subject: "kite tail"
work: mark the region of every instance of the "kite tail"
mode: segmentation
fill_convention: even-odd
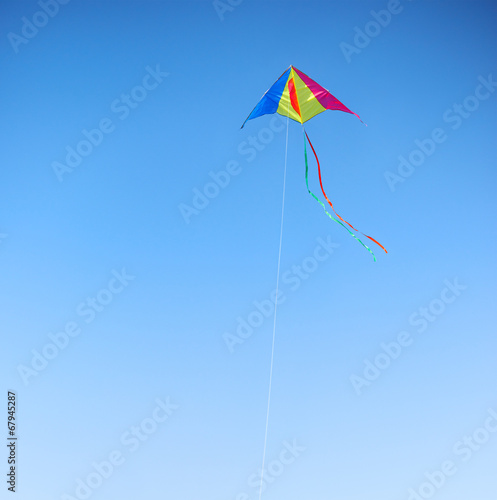
[[[380,247],[387,253],[388,253],[386,249],[379,242],[373,238],[359,231],[355,228],[348,222],[341,217],[335,210],[332,203],[327,196],[323,188],[321,175],[320,164],[317,155],[309,138],[304,128],[304,133],[306,138],[310,145],[316,159],[318,167],[319,180],[321,189],[324,196],[327,201],[331,207],[336,216],[343,222],[347,224],[351,228],[355,231],[359,232],[375,243]]]
[[[373,257],[374,261],[376,261],[375,256],[371,249],[366,245],[351,231],[341,222],[332,216],[326,209],[326,207],[322,201],[318,199],[316,195],[310,191],[308,183],[308,166],[307,151],[306,146],[305,137],[304,138],[305,167],[306,165],[305,175],[306,185],[309,193],[323,208],[326,214],[333,220],[339,224],[354,238],[363,246],[370,252]],[[304,129],[304,131],[305,136],[307,135]]]

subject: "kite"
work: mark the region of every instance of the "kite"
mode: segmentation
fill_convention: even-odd
[[[303,129],[304,137],[305,179],[308,192],[322,207],[328,216],[343,227],[362,245],[371,253],[376,262],[376,257],[370,248],[354,234],[352,230],[360,233],[375,243],[387,252],[381,244],[373,238],[359,231],[337,213],[324,190],[322,182],[320,164],[315,150],[304,127],[304,123],[325,110],[338,110],[355,115],[362,122],[359,116],[344,105],[327,90],[314,81],[305,74],[291,65],[266,92],[242,125],[242,129],[247,121],[264,115],[277,113],[287,117],[301,124]],[[309,189],[308,175],[307,142],[308,142],[316,159],[321,190],[326,200],[331,207],[337,219],[328,212],[324,203]]]

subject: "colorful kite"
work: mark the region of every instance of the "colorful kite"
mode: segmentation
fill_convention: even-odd
[[[248,120],[267,114],[277,113],[290,118],[302,124],[304,136],[305,172],[306,185],[309,193],[323,208],[328,216],[343,227],[373,255],[374,261],[376,259],[372,250],[359,239],[349,228],[357,232],[360,232],[341,217],[335,210],[324,190],[322,183],[320,165],[317,155],[303,125],[307,121],[325,110],[338,110],[353,114],[360,119],[358,115],[350,110],[339,101],[327,90],[314,81],[295,67],[290,66],[263,96],[259,102],[244,122],[242,128]],[[310,191],[308,181],[308,168],[306,138],[311,147],[317,162],[320,186],[323,194],[335,214],[340,220],[333,217],[326,209],[325,205]],[[373,238],[361,233],[379,246],[386,252],[385,248]]]

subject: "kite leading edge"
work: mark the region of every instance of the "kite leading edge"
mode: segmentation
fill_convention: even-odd
[[[356,232],[360,232],[338,214],[325,192],[322,183],[320,165],[317,155],[304,127],[304,123],[325,110],[338,110],[353,114],[362,122],[359,116],[344,105],[327,90],[314,81],[295,67],[290,66],[266,92],[242,125],[242,129],[248,120],[267,114],[278,113],[302,124],[304,135],[305,175],[308,192],[322,207],[328,216],[343,227],[353,237],[371,253],[376,262],[375,256],[371,249],[352,232],[349,227]],[[326,205],[315,196],[309,189],[308,178],[307,141],[309,143],[316,159],[321,190],[326,200],[339,220],[332,216],[326,209]],[[381,244],[373,238],[361,232],[367,238],[387,252]]]

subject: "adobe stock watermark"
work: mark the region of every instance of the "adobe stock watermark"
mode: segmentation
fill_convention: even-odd
[[[281,449],[277,457],[270,461],[268,463],[264,470],[261,469],[249,476],[247,480],[247,486],[254,489],[253,498],[255,498],[261,487],[261,474],[262,476],[262,492],[266,491],[270,485],[274,483],[277,478],[283,475],[288,466],[294,463],[302,454],[307,448],[297,443],[297,439],[293,439],[291,443],[288,441],[283,441]],[[236,496],[235,500],[250,500],[251,495],[244,492],[240,492]]]
[[[469,435],[465,435],[456,442],[452,448],[452,456],[448,459],[443,461],[437,469],[433,470],[427,470],[424,474],[424,480],[417,486],[408,490],[408,500],[426,500],[432,498],[447,482],[448,478],[455,475],[460,469],[461,463],[466,463],[472,459],[474,455],[486,445],[497,431],[497,410],[489,408],[484,422]]]
[[[151,436],[157,432],[163,423],[167,421],[176,410],[178,410],[179,406],[170,402],[170,398],[168,396],[165,401],[159,398],[155,399],[155,407],[150,416],[145,418],[137,425],[131,426],[122,433],[120,437],[120,441],[121,447],[108,453],[105,459],[99,462],[92,462],[90,472],[82,478],[79,477],[74,480],[76,484],[73,495],[65,494],[61,494],[61,500],[85,500],[91,497],[95,491],[102,485],[104,481],[110,478],[118,468],[122,466],[126,461],[127,455],[134,453],[141,447],[142,443],[148,440]]]
[[[299,265],[294,265],[289,269],[281,273],[281,284],[277,299],[278,305],[283,304],[287,298],[285,295],[288,291],[294,292],[298,290],[304,281],[308,280],[312,274],[314,274],[322,263],[329,259],[339,245],[331,241],[331,237],[328,235],[326,240],[320,237],[317,238],[317,244],[311,256],[304,258]],[[243,344],[248,339],[252,336],[255,331],[263,325],[265,321],[273,315],[276,301],[276,290],[270,291],[269,298],[258,301],[256,300],[252,302],[253,309],[244,317],[236,316],[237,325],[234,333],[224,333],[222,337],[225,344],[229,352],[233,354],[235,350],[235,346]],[[283,288],[287,288],[286,292]]]
[[[372,39],[377,37],[392,21],[392,16],[396,15],[402,12],[404,7],[399,0],[390,0],[385,9],[377,11],[371,10],[370,13],[372,20],[368,21],[362,29],[357,26],[354,27],[355,34],[353,38],[353,44],[342,42],[338,45],[347,62],[350,63],[352,54],[360,54],[370,43]],[[410,2],[411,0],[405,0]]]
[[[380,351],[372,360],[368,359],[364,359],[364,364],[361,375],[352,374],[349,379],[357,395],[361,395],[365,388],[369,387],[391,366],[392,362],[398,359],[404,351],[414,343],[415,337],[406,330],[399,332],[394,340],[380,344]],[[411,326],[416,328],[415,333],[422,333],[445,312],[447,306],[455,302],[467,286],[460,284],[457,277],[451,280],[445,279],[444,284],[445,286],[438,297],[431,300],[427,306],[421,306],[409,316],[408,321]]]
[[[233,12],[237,6],[239,6],[244,0],[213,0],[212,4],[220,20],[220,21],[224,21],[224,17],[226,12]]]
[[[25,386],[29,384],[32,378],[38,377],[40,373],[46,369],[51,361],[55,359],[60,353],[67,348],[72,339],[80,335],[83,329],[83,324],[78,320],[66,321],[65,328],[58,332],[48,334],[50,341],[46,343],[40,350],[32,349],[31,352],[32,357],[29,366],[21,363],[17,367],[17,371]],[[123,292],[124,289],[128,287],[129,283],[135,279],[135,276],[129,275],[124,268],[120,271],[112,270],[112,276],[109,280],[106,287],[100,289],[94,296],[88,297],[83,301],[79,303],[75,309],[76,316],[83,319],[84,324],[91,324],[102,311],[114,300],[115,296]]]
[[[180,203],[178,208],[186,224],[190,224],[192,216],[197,216],[208,207],[212,200],[218,196],[222,190],[230,184],[232,177],[240,175],[243,169],[239,161],[231,160],[226,163],[225,168],[216,172],[211,170],[209,173],[210,181],[204,184],[203,188],[194,187],[192,200],[190,204]],[[260,129],[256,136],[250,136],[245,140],[239,143],[237,150],[240,155],[249,163],[253,161],[257,156],[261,152],[274,140],[275,134],[282,132],[286,127],[286,121],[280,114],[272,117],[269,122],[269,126]]]
[[[112,118],[104,117],[99,120],[97,127],[89,130],[85,129],[81,130],[82,139],[73,147],[69,145],[66,148],[66,155],[63,162],[55,161],[51,164],[53,170],[59,182],[63,182],[63,176],[71,172],[82,163],[84,158],[89,156],[93,152],[95,148],[102,144],[105,136],[116,130],[116,125]],[[127,119],[133,109],[136,109],[140,103],[144,101],[148,96],[150,91],[154,90],[162,83],[169,73],[161,71],[159,62],[153,69],[150,65],[145,68],[146,72],[141,81],[141,84],[135,86],[127,93],[121,93],[120,97],[113,100],[110,104],[110,111],[115,114],[120,121]]]
[[[438,145],[444,143],[448,137],[447,132],[442,128],[438,127],[433,129],[429,137],[421,140],[417,138],[414,142],[416,147],[406,157],[401,154],[398,158],[399,162],[396,173],[389,171],[385,171],[383,175],[391,192],[395,192],[397,184],[402,183],[414,173],[417,167],[420,167],[429,157],[433,155]],[[460,103],[455,103],[443,113],[442,118],[444,122],[450,124],[451,130],[456,130],[461,127],[463,121],[470,117],[480,106],[480,102],[489,99],[497,87],[497,81],[493,80],[492,74],[489,74],[486,78],[480,75],[478,78],[479,83],[472,94],[468,96]]]
[[[40,29],[45,27],[48,23],[50,19],[55,17],[59,11],[60,6],[68,4],[70,0],[41,0],[37,2],[40,9],[33,14],[30,19],[24,16],[21,19],[22,25],[20,31],[21,35],[13,32],[8,32],[7,37],[16,55],[19,51],[19,47],[22,43],[25,45],[38,34]]]

